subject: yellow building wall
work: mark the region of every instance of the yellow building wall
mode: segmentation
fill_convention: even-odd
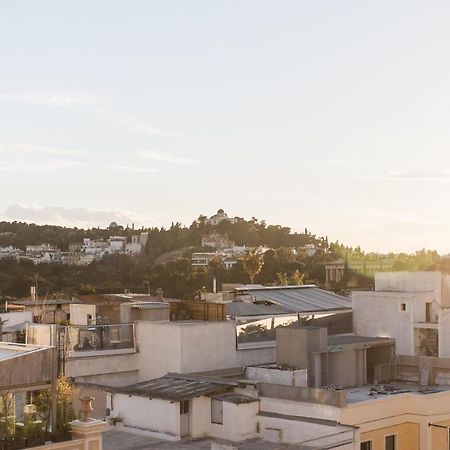
[[[385,436],[392,435],[397,435],[397,446],[396,450],[420,450],[420,428],[419,424],[411,423],[404,423],[397,425],[378,429],[363,433],[361,433],[361,442],[372,441],[372,450],[385,450]],[[433,450],[439,450],[433,447]]]
[[[449,450],[448,433],[448,429],[444,428],[435,427],[431,427],[432,443],[432,450]],[[433,424],[448,427],[450,427],[450,420],[442,422],[433,422]]]

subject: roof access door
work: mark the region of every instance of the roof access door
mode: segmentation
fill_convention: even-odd
[[[189,435],[190,421],[189,417],[190,415],[190,402],[189,400],[185,400],[180,402],[180,436],[181,438],[190,436]]]

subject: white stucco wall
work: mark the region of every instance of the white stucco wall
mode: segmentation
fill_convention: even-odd
[[[191,402],[191,436],[198,438],[207,436],[237,442],[257,437],[257,415],[259,411],[259,401],[237,405],[229,402],[223,402],[223,424],[211,423],[211,399],[207,397],[194,398]]]
[[[96,316],[96,306],[87,304],[70,304],[70,325],[89,325],[88,318],[90,314],[91,320],[95,320]]]
[[[439,317],[438,335],[439,347],[439,357],[444,358],[450,357],[450,309],[446,308],[441,310]]]
[[[139,352],[139,358],[140,380],[144,381],[162,376],[170,372],[186,373],[240,367],[251,365],[275,362],[275,348],[261,348],[236,351],[235,330],[236,325],[234,321],[221,321],[213,322],[201,321],[189,322],[149,321],[137,321],[136,326],[136,335]]]
[[[441,303],[442,281],[442,277],[441,272],[377,272],[375,275],[375,291],[390,292],[417,292],[433,290],[435,294],[435,299],[439,304]]]
[[[169,372],[181,372],[181,330],[171,322],[138,321],[136,324],[136,339],[139,351],[139,380],[145,381],[163,376]]]
[[[172,402],[165,400],[153,399],[116,393],[112,395],[112,415],[119,416],[123,419],[121,425],[126,429],[144,432],[159,438],[172,439],[180,439],[180,404],[177,402]]]
[[[425,322],[425,303],[433,301],[434,294],[433,291],[423,292],[384,292],[352,291],[353,319],[355,334],[362,336],[387,337],[396,339],[396,350],[398,354],[410,355],[414,355],[414,322]],[[406,303],[406,311],[401,310],[401,303]]]

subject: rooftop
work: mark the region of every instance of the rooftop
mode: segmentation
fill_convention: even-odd
[[[39,351],[47,347],[45,347],[27,344],[21,344],[4,342],[0,342],[0,361],[4,361],[8,359],[15,358],[33,352]]]
[[[396,382],[391,384],[379,385],[368,385],[351,387],[345,389],[347,397],[347,404],[355,403],[380,399],[384,399],[395,396],[408,394],[419,395],[431,395],[450,391],[450,386],[446,385],[438,386],[421,386],[417,383],[411,382]]]
[[[226,311],[227,315],[235,317],[254,316],[261,316],[291,313],[281,306],[277,305],[260,303],[254,303],[238,301],[234,301],[226,304]]]
[[[27,306],[46,305],[53,305],[76,304],[80,304],[81,302],[76,300],[66,299],[50,299],[46,300],[42,299],[43,300],[36,300],[38,301],[30,300],[16,300],[10,301],[10,304],[15,305]]]
[[[314,313],[327,312],[341,310],[351,310],[352,304],[349,298],[326,291],[319,288],[315,285],[304,285],[302,286],[283,286],[256,288],[244,287],[234,289],[238,293],[247,293],[259,301],[267,301],[283,307],[289,312],[298,313]]]
[[[394,344],[396,339],[382,337],[378,337],[360,336],[343,334],[341,335],[332,335],[328,336],[328,345],[334,345],[357,344],[381,344],[390,343]]]
[[[115,392],[151,398],[156,398],[174,401],[183,401],[199,396],[221,394],[233,389],[239,383],[232,381],[219,379],[211,377],[204,377],[191,375],[169,374],[160,378],[147,381],[124,387],[114,389]]]

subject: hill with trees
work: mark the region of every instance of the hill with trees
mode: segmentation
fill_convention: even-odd
[[[205,216],[201,216],[188,227],[176,222],[169,227],[141,229],[149,233],[148,244],[144,254],[139,256],[119,255],[107,256],[86,266],[77,266],[58,264],[37,264],[24,260],[0,259],[0,297],[21,297],[29,295],[30,286],[38,282],[39,296],[69,296],[75,293],[119,293],[127,289],[133,292],[146,292],[150,288],[153,293],[157,288],[162,288],[166,296],[191,300],[203,290],[211,290],[213,277],[220,283],[248,283],[252,277],[255,283],[268,284],[307,283],[312,282],[322,285],[325,280],[324,263],[343,258],[372,260],[379,258],[389,258],[394,261],[394,270],[448,270],[449,260],[442,258],[435,252],[425,250],[414,254],[382,255],[365,253],[359,248],[346,247],[338,242],[329,243],[327,237],[316,236],[306,229],[302,233],[294,232],[289,228],[278,225],[269,225],[254,218],[231,223],[224,221],[215,226],[208,224]],[[53,244],[65,252],[71,244],[81,243],[86,236],[92,239],[107,239],[113,232],[108,229],[94,228],[87,230],[49,225],[39,225],[20,222],[0,222],[0,246],[10,245],[25,250],[26,245],[46,243]],[[245,259],[227,270],[220,261],[212,261],[208,267],[192,267],[189,253],[200,249],[203,237],[214,232],[226,236],[237,244],[253,248],[265,246],[270,249],[253,261]],[[190,250],[184,251],[182,258],[162,264],[156,264],[162,255],[185,248]],[[114,229],[114,235],[131,237],[137,230],[119,227]],[[311,256],[304,249],[309,243],[315,248],[315,254]]]

